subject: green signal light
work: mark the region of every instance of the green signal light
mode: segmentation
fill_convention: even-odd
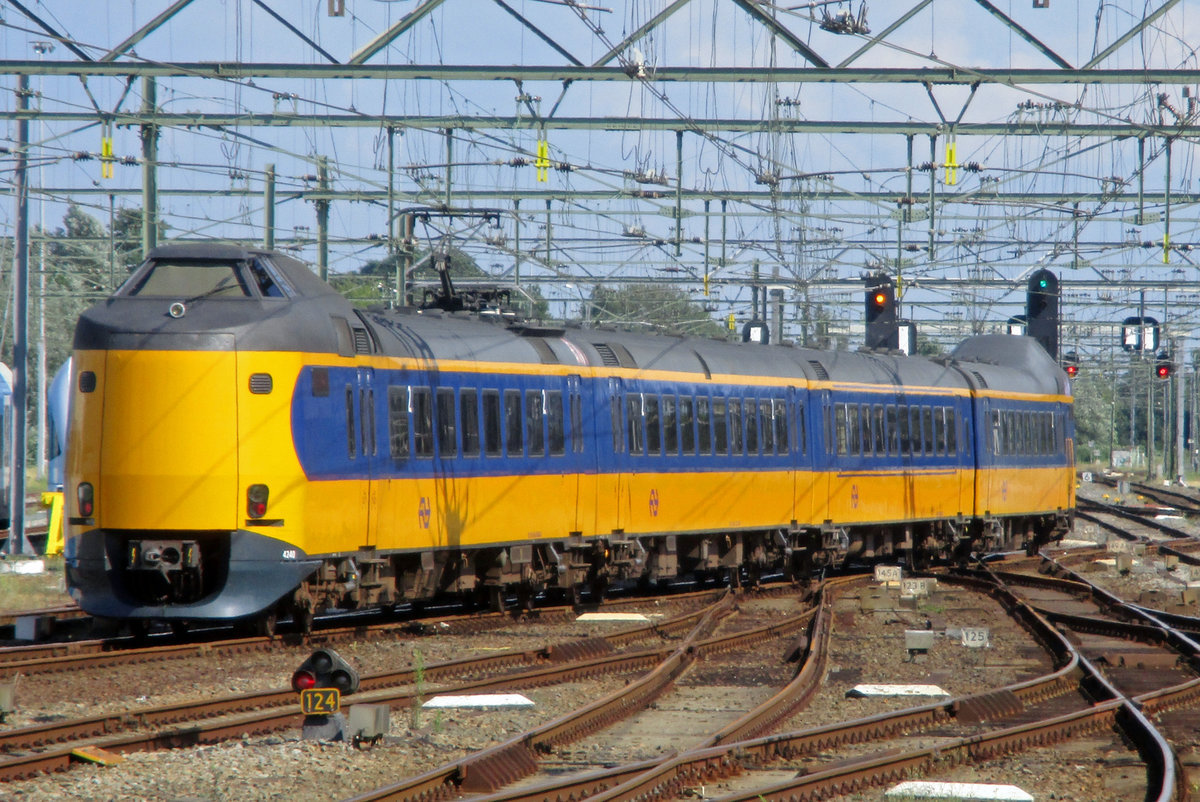
[[[1048,281],[1044,278],[1039,280],[1039,288],[1045,289],[1048,285]]]

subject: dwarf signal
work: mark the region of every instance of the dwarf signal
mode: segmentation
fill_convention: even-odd
[[[293,674],[291,684],[294,690],[301,695],[302,712],[312,715],[326,715],[338,712],[341,695],[354,693],[358,689],[359,679],[358,672],[332,649],[323,648],[313,652]]]

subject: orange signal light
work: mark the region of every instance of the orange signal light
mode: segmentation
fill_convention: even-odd
[[[883,306],[887,301],[887,295],[882,292],[876,292],[873,298],[875,305],[879,306]]]

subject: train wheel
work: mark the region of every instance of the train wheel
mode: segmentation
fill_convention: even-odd
[[[261,637],[273,638],[276,634],[277,622],[277,612],[273,609],[264,615],[254,620],[253,626],[255,634]]]
[[[313,628],[314,612],[311,608],[303,607],[292,610],[292,618],[298,632],[303,635],[307,635],[311,634]]]
[[[522,583],[518,586],[517,597],[519,610],[524,613],[533,611],[535,594],[531,585],[527,583]]]
[[[131,619],[128,624],[130,633],[135,640],[144,641],[148,638],[150,626],[149,619]]]

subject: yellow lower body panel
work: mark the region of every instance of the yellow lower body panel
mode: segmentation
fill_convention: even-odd
[[[891,472],[845,472],[828,474],[828,503],[824,518],[839,523],[867,523],[951,518],[969,512],[972,500],[966,494],[970,492],[970,473],[954,469],[933,471]]]
[[[1046,512],[1069,509],[1073,506],[1074,473],[1072,469],[1061,467],[1045,468],[995,468],[977,473],[976,514],[996,516],[1014,515],[1035,512]]]

